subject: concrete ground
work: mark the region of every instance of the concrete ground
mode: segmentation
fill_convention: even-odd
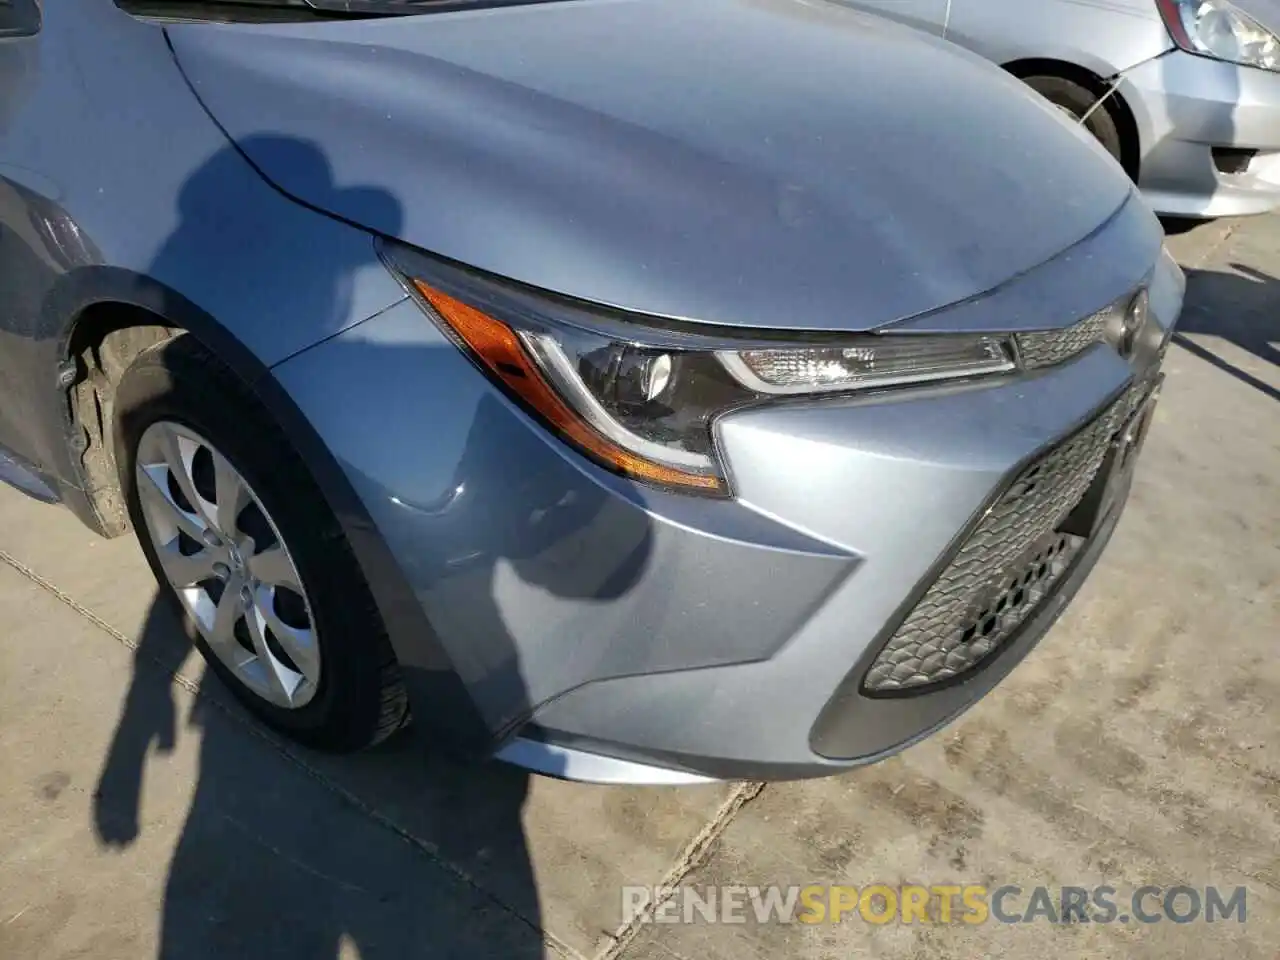
[[[1188,307],[1132,502],[1109,552],[1066,617],[1009,680],[958,723],[895,759],[836,779],[793,784],[626,790],[557,783],[498,766],[464,769],[427,756],[404,737],[362,757],[327,758],[286,746],[247,720],[189,652],[176,625],[152,605],[155,585],[131,541],[96,541],[67,512],[0,491],[0,958],[162,958],[599,957],[652,960],[766,957],[1268,958],[1280,943],[1280,278],[1280,217],[1202,225],[1170,241],[1191,276]],[[975,884],[1248,887],[1246,923],[965,925],[623,924],[622,885],[671,884]]]

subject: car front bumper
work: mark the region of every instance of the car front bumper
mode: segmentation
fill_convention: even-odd
[[[525,737],[552,745],[714,777],[774,779],[820,775],[883,758],[936,731],[992,689],[1043,636],[1085,579],[1110,537],[1127,496],[1131,473],[1125,472],[1101,523],[1085,537],[1073,538],[1057,523],[1074,502],[1061,499],[1062,490],[1080,490],[1097,473],[1103,450],[1133,417],[1148,413],[1159,363],[1128,379],[1108,347],[1099,347],[1036,382],[906,402],[898,409],[870,406],[856,412],[889,421],[881,433],[866,420],[857,447],[843,443],[823,476],[831,478],[806,509],[764,474],[741,478],[741,499],[774,516],[786,516],[848,547],[858,561],[767,660],[703,669],[620,677],[584,685],[541,707]],[[824,424],[813,431],[786,417],[766,427],[766,413],[759,424],[727,424],[726,432],[767,430],[748,439],[754,451],[773,448],[777,462],[796,462],[805,446],[830,440]],[[747,632],[753,606],[786,604],[785,594],[742,592],[724,615]],[[968,612],[979,633],[947,648],[947,594]],[[966,660],[965,652],[981,644],[981,625],[998,619],[987,655]],[[1120,393],[1092,410],[1087,399],[1104,382],[1117,382]],[[1036,502],[1032,512],[1001,513],[1000,505],[1014,497]],[[829,413],[844,430],[859,416],[852,407]],[[1065,454],[1076,461],[1055,477],[1051,465]],[[725,443],[731,466],[743,437],[729,437]],[[1045,495],[1024,493],[1028,485],[1044,484]],[[1010,442],[994,441],[990,433],[1008,431]],[[1092,454],[1079,458],[1081,445],[1094,444]],[[925,644],[893,644],[925,635]]]
[[[1265,213],[1280,207],[1280,73],[1239,66],[1176,50],[1125,72],[1117,92],[1132,107],[1139,125],[1143,151],[1139,182],[1146,200],[1161,215],[1192,217],[1222,217]]]
[[[940,730],[988,693],[1026,657],[1057,620],[1097,563],[1121,516],[1128,492],[1127,485],[1116,505],[1054,591],[1021,626],[1012,641],[964,681],[910,699],[880,700],[865,697],[852,679],[862,675],[862,670],[851,671],[814,721],[810,740],[821,724],[851,736],[856,756],[838,762],[817,754],[802,760],[762,764],[756,759],[697,757],[623,744],[532,725],[497,754],[498,758],[538,772],[566,779],[609,784],[688,785],[725,779],[781,779],[821,776],[886,758]],[[633,694],[643,704],[647,694],[637,683]],[[776,716],[777,723],[788,723],[786,716]],[[801,715],[807,721],[812,710]]]
[[[637,485],[589,464],[506,399],[409,300],[276,367],[273,372],[337,461],[362,509],[338,512],[371,581],[404,673],[418,730],[478,755],[491,753],[546,773],[582,780],[672,783],[725,778],[773,779],[823,775],[880,758],[938,728],[992,688],[1046,631],[1098,557],[1126,493],[1063,569],[1026,593],[1014,628],[978,663],[965,663],[954,642],[938,657],[921,646],[890,674],[911,689],[866,690],[871,664],[970,541],[1012,486],[1049,454],[1096,427],[1118,401],[1153,378],[1183,300],[1182,273],[1163,256],[1152,274],[1152,335],[1131,359],[1099,343],[1063,363],[1026,375],[925,389],[772,404],[736,411],[717,422],[717,440],[732,482],[733,499],[713,500]],[[1114,225],[1118,256],[1108,264],[1085,256],[1095,277],[1110,271],[1135,283],[1153,268],[1146,220]],[[1025,574],[1058,516],[1036,510],[1036,534],[1003,557],[999,572]],[[963,601],[985,620],[993,583],[986,577]],[[1124,424],[1119,416],[1103,430],[1103,447]],[[374,569],[372,543],[393,562]],[[1072,505],[1060,498],[1043,509],[1062,512]],[[1102,454],[1077,469],[1097,471]],[[1062,259],[1074,271],[1083,257]]]

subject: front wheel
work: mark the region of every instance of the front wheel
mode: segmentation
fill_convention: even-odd
[[[1113,114],[1106,103],[1094,109],[1100,95],[1082,85],[1066,78],[1051,76],[1032,76],[1024,78],[1024,82],[1077,122],[1084,118],[1084,126],[1118,162],[1123,162],[1123,146],[1120,131]]]
[[[383,740],[407,721],[407,701],[395,659],[363,575],[318,488],[282,433],[246,386],[187,334],[145,350],[124,374],[116,395],[116,455],[133,525],[162,591],[179,607],[192,638],[210,666],[248,708],[272,727],[307,745],[334,750],[355,750]]]

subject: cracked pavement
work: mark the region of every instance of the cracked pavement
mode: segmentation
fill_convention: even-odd
[[[358,757],[324,757],[283,743],[248,719],[191,652],[175,622],[154,604],[155,584],[132,541],[99,541],[66,512],[0,488],[0,958],[200,958],[558,957],[640,960],[764,957],[1226,957],[1272,959],[1280,933],[1280,335],[1280,216],[1200,225],[1169,240],[1190,275],[1188,303],[1131,503],[1110,549],[1066,617],[1001,687],[957,723],[893,760],[826,781],[633,789],[564,784],[495,765],[458,767],[402,737]],[[870,925],[855,919],[838,926],[621,923],[623,885],[696,884],[917,883],[1248,886],[1247,923],[1122,925]]]

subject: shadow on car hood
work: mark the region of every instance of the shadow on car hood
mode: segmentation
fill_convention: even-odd
[[[640,312],[745,327],[860,330],[919,314],[980,294],[1048,260],[1094,230],[1124,203],[1131,189],[1120,169],[1087,137],[1001,71],[952,46],[834,5],[784,0],[579,0],[387,19],[286,25],[181,24],[167,28],[180,65],[207,108],[267,179],[295,198],[439,255],[558,293]],[[317,145],[331,169],[292,166],[290,140]],[[396,202],[366,202],[379,191]]]

